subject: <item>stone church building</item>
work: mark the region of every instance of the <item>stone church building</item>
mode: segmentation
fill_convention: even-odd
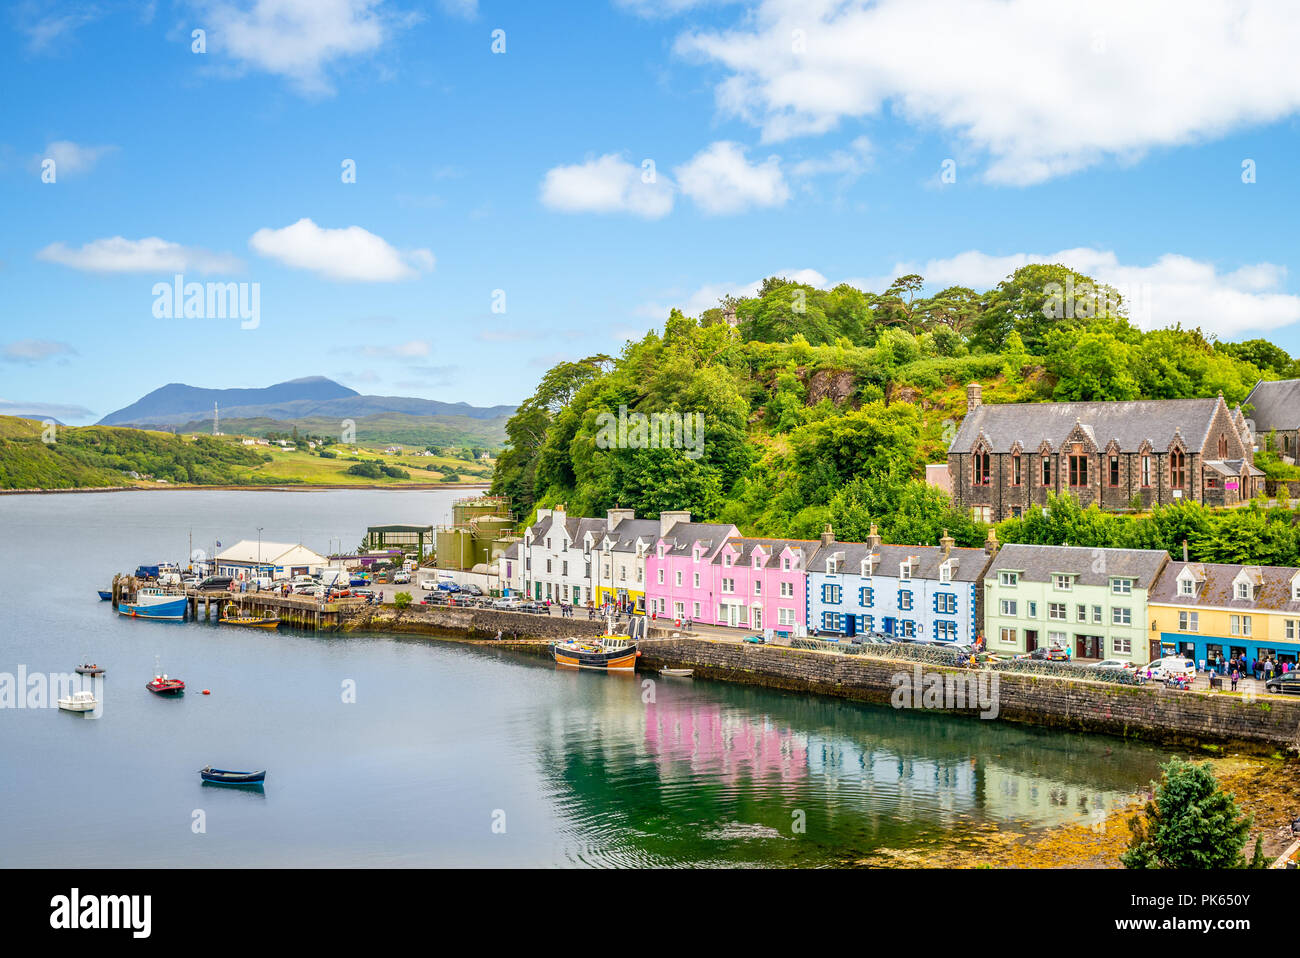
[[[1033,506],[1046,505],[1048,493],[1070,494],[1085,508],[1095,503],[1109,511],[1191,500],[1215,506],[1236,504],[1262,491],[1264,475],[1253,463],[1254,437],[1240,406],[1230,410],[1221,394],[1215,399],[983,404],[978,382],[967,386],[968,412],[949,448],[947,461],[954,505],[969,510],[977,520],[992,522],[1024,514]]]
[[[1268,447],[1280,456],[1293,461],[1300,459],[1300,379],[1256,383],[1245,404],[1254,408],[1248,421],[1252,423],[1254,433],[1258,438],[1261,448]]]

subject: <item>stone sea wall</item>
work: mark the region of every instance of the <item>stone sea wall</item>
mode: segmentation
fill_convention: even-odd
[[[585,618],[564,618],[480,608],[412,606],[400,613],[392,604],[365,608],[342,626],[342,631],[376,631],[447,636],[478,639],[495,639],[499,631],[504,640],[534,640],[539,644],[575,636],[598,636],[604,632],[604,620],[589,620]]]
[[[1268,753],[1300,747],[1300,701],[1267,696],[1250,701],[1243,697],[1219,693],[1179,691],[1156,686],[1135,687],[1052,676],[999,672],[997,676],[997,719],[1079,731],[1093,731],[1173,745],[1227,745]],[[993,673],[951,668],[929,663],[802,650],[779,646],[749,646],[701,639],[673,638],[643,641],[639,667],[650,670],[663,667],[693,668],[700,677],[824,694],[888,705],[899,674],[979,677],[985,683]],[[959,710],[973,715],[979,708]]]

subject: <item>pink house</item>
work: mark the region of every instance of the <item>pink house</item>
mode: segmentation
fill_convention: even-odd
[[[717,552],[711,563],[715,571],[715,609],[710,621],[717,624],[762,631],[768,629],[799,635],[806,634],[806,576],[807,560],[820,543],[810,541],[735,537],[727,540]]]
[[[663,512],[660,517],[660,534],[646,557],[646,612],[660,618],[713,622],[715,589],[712,559],[728,540],[739,535],[735,525],[690,522],[690,512]]]

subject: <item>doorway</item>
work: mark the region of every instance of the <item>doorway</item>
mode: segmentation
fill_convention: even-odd
[[[1103,643],[1103,638],[1099,636],[1076,635],[1076,659],[1100,659],[1104,657],[1102,649]]]
[[[1026,630],[1025,634],[1026,646],[1026,652],[1032,652],[1038,648],[1038,630]]]

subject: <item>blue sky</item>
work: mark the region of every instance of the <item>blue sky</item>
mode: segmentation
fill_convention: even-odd
[[[1295,213],[1300,207],[1300,80],[1289,66],[1300,28],[1270,3],[1207,4],[1193,24],[1172,4],[907,0],[755,0],[751,3],[633,0],[562,4],[460,0],[418,5],[379,0],[215,0],[127,4],[21,1],[0,13],[0,68],[6,103],[0,131],[0,409],[90,422],[169,381],[211,387],[254,386],[323,374],[363,392],[490,404],[519,402],[553,361],[620,348],[679,306],[693,313],[774,273],[881,289],[898,271],[920,271],[933,285],[987,288],[1025,261],[1050,256],[1121,287],[1144,325],[1183,323],[1229,339],[1263,336],[1300,353]],[[156,318],[154,285],[180,273],[186,281],[258,284],[256,328],[227,317]],[[355,161],[355,183],[342,182],[344,160]],[[193,52],[193,30],[204,30],[205,53]]]

